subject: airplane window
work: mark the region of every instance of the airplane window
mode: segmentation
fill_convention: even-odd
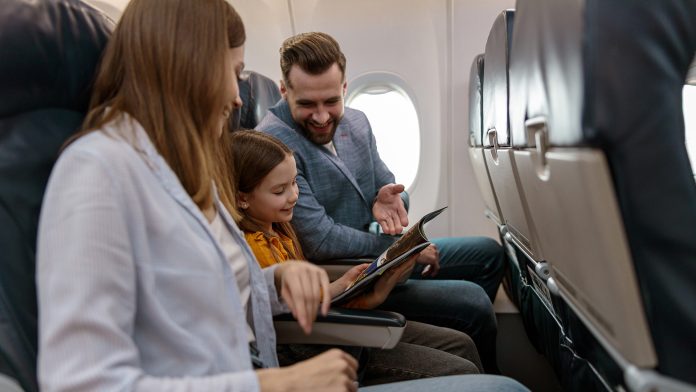
[[[403,184],[407,189],[414,183],[420,159],[420,138],[419,121],[413,102],[406,94],[390,86],[373,86],[362,87],[348,96],[347,106],[363,111],[370,122],[377,144],[380,157],[394,174],[397,182]]]
[[[683,108],[685,123],[685,136],[687,149],[693,171],[696,177],[696,95],[696,85],[685,85],[683,89]]]

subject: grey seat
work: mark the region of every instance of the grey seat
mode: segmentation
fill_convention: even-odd
[[[239,85],[239,95],[243,102],[243,106],[237,111],[231,120],[231,129],[254,129],[256,126],[266,114],[267,110],[281,99],[281,95],[278,87],[273,80],[265,76],[254,71],[246,70],[241,73],[238,83]]]
[[[517,173],[513,152],[508,118],[509,84],[508,77],[509,57],[515,10],[506,10],[499,15],[494,22],[487,40],[484,59],[483,96],[483,143],[485,160],[501,214],[505,238],[514,243],[527,257],[536,262],[543,262],[543,255],[536,238],[534,223],[529,213]]]
[[[0,267],[0,373],[14,379],[27,391],[36,391],[37,317],[36,293],[34,280],[36,228],[45,184],[62,143],[80,127],[89,100],[91,80],[102,50],[109,36],[111,25],[99,12],[76,0],[55,0],[51,1],[3,1],[0,11],[0,111],[0,247],[3,251]]]
[[[479,54],[473,60],[470,71],[469,86],[469,154],[476,180],[483,198],[486,210],[485,213],[498,227],[503,226],[504,218],[500,210],[498,201],[493,189],[488,168],[484,157],[483,146],[483,97],[484,61],[484,54]]]

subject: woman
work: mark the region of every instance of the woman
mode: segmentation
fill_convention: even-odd
[[[240,106],[235,75],[243,69],[244,29],[238,14],[223,0],[131,0],[107,46],[96,79],[89,112],[82,131],[65,148],[53,170],[45,196],[38,237],[37,276],[40,321],[38,375],[42,391],[88,391],[133,390],[138,391],[355,390],[355,360],[337,349],[288,368],[276,368],[275,338],[270,314],[291,308],[303,327],[310,329],[322,292],[329,287],[325,273],[307,263],[290,263],[260,271],[228,211],[233,211],[234,194],[229,183],[225,124],[230,111]],[[248,345],[258,346],[260,360],[270,368],[253,370]],[[325,298],[321,311],[329,307]]]

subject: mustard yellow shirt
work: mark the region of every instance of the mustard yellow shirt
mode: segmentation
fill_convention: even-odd
[[[281,257],[283,262],[291,258],[285,248],[290,249],[296,255],[296,249],[291,239],[279,233],[279,237],[271,237],[269,241],[262,232],[245,232],[244,233],[246,240],[254,254],[261,268],[265,268],[278,263],[274,257],[270,247],[273,247]],[[341,307],[364,309],[368,308],[365,296],[361,295],[345,304]],[[284,248],[281,243],[285,245]]]
[[[274,257],[271,248],[272,246],[281,257],[282,261],[286,261],[291,258],[285,248],[290,249],[294,254],[296,251],[293,242],[290,238],[282,235],[268,239],[264,236],[263,232],[244,232],[245,238],[251,249],[256,257],[261,268],[265,268],[278,263]]]

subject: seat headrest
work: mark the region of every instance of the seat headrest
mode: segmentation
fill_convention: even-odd
[[[41,108],[69,109],[82,112],[86,110],[89,98],[88,87],[92,81],[100,56],[114,24],[97,10],[77,0],[26,1],[4,1],[0,10],[0,59],[0,118]]]
[[[483,88],[484,66],[484,54],[479,54],[474,59],[471,66],[469,80],[469,130],[470,134],[469,141],[469,146],[482,146],[482,130],[483,126],[482,119],[482,98]]]
[[[243,104],[242,108],[234,114],[231,120],[231,129],[254,129],[258,123],[262,120],[268,109],[274,105],[282,98],[278,87],[272,79],[253,71],[243,71],[238,82],[239,84],[239,94]]]
[[[3,0],[0,9],[0,246],[3,251],[0,275],[0,344],[0,372],[18,381],[26,392],[38,391],[36,375],[37,329],[37,307],[34,269],[37,225],[44,188],[61,145],[79,128],[87,108],[92,80],[103,49],[110,34],[112,23],[96,10],[76,0]]]
[[[489,147],[491,143],[486,136],[488,130],[495,128],[499,146],[510,146],[508,115],[508,66],[513,22],[515,10],[505,10],[495,19],[486,43],[485,51],[483,91],[483,144]]]

